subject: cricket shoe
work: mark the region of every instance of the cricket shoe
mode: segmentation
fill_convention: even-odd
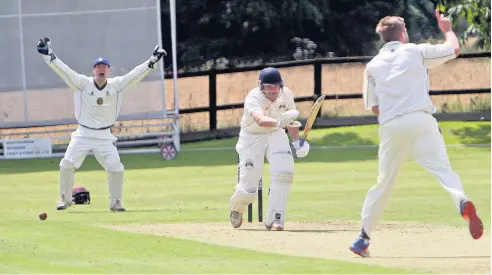
[[[64,210],[71,206],[73,204],[72,202],[64,201],[60,201],[57,206],[56,209],[59,210]]]
[[[110,210],[116,212],[121,212],[126,211],[126,209],[122,207],[121,202],[120,200],[116,200],[114,204],[111,207],[110,205]]]
[[[231,225],[235,228],[239,228],[242,224],[242,214],[236,211],[231,211],[230,214],[230,219]]]
[[[265,226],[267,230],[279,231],[283,231],[284,230],[284,226],[280,221],[276,220],[275,220],[269,225],[265,224]]]
[[[481,220],[478,216],[476,212],[476,209],[474,205],[471,201],[467,200],[463,200],[460,204],[460,213],[466,221],[467,219],[469,223],[469,229],[470,233],[474,240],[475,239],[479,239],[483,234],[484,229],[483,224]]]
[[[362,257],[368,257],[370,256],[368,248],[370,243],[370,241],[363,229],[361,233],[349,248],[352,252]]]

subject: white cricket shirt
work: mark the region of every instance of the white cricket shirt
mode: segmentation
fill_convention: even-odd
[[[242,131],[255,134],[268,133],[278,130],[278,127],[260,127],[251,115],[252,112],[258,110],[262,110],[266,116],[276,119],[279,118],[282,113],[288,110],[296,109],[293,92],[289,88],[285,87],[276,100],[273,102],[267,99],[261,91],[259,87],[256,87],[249,92],[245,99],[244,106],[244,110],[240,125]]]
[[[433,113],[435,108],[429,96],[429,87],[428,68],[435,67],[447,61],[456,57],[452,45],[448,43],[435,45],[427,44],[415,44],[409,43],[405,44],[396,41],[385,44],[379,52],[366,66],[363,79],[363,95],[365,108],[370,109],[377,104],[380,113],[377,119],[381,125],[395,117],[416,111],[422,111]]]
[[[95,84],[94,78],[79,74],[71,69],[58,58],[50,62],[51,56],[43,56],[47,64],[66,82],[68,86],[74,89],[75,113],[76,120],[81,125],[74,134],[76,136],[84,136],[89,137],[115,139],[111,133],[110,128],[116,121],[121,109],[121,105],[123,98],[123,92],[128,90],[133,86],[141,81],[153,69],[148,67],[149,59],[136,67],[126,75],[107,79],[106,84],[100,87]]]

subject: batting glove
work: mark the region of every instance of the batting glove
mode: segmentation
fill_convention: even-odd
[[[38,52],[46,57],[50,57],[50,59],[51,61],[55,59],[56,59],[56,57],[53,52],[50,45],[51,43],[51,41],[49,37],[43,37],[42,39],[41,37],[37,44],[37,50]]]
[[[288,126],[288,127],[293,128],[300,128],[302,125],[302,123],[298,121],[292,121]]]
[[[296,152],[296,156],[299,158],[302,158],[307,156],[309,152],[310,146],[308,142],[306,141],[305,140],[301,148],[299,139],[292,141],[292,144]]]
[[[154,49],[152,56],[150,58],[148,65],[149,68],[154,68],[154,64],[158,62],[162,57],[163,56],[167,56],[167,52],[163,49],[160,48],[158,44]]]
[[[292,123],[293,123],[295,119],[299,116],[299,111],[295,110],[289,110],[285,112],[277,119],[276,127],[284,128],[288,126]]]

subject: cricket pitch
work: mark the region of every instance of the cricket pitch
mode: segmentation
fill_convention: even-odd
[[[191,240],[206,243],[266,252],[298,256],[322,258],[400,268],[411,269],[423,272],[454,274],[459,273],[490,274],[490,235],[486,231],[480,240],[473,240],[469,234],[467,226],[457,227],[446,225],[425,224],[406,222],[383,222],[373,234],[370,250],[371,258],[362,258],[353,254],[348,248],[351,243],[360,232],[359,222],[353,221],[332,221],[330,222],[287,222],[285,231],[280,232],[266,231],[261,223],[250,223],[244,222],[240,229],[233,229],[228,223],[186,223],[131,225],[113,225],[108,228],[124,231]]]

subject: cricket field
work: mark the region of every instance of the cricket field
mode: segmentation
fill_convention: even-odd
[[[233,149],[236,139],[219,140],[182,145],[182,150],[175,161],[165,161],[158,154],[122,155],[122,161],[126,168],[123,203],[128,212],[109,212],[107,175],[91,155],[75,175],[76,185],[83,186],[91,192],[91,205],[77,205],[61,212],[57,211],[59,158],[0,161],[0,273],[250,273],[369,273],[373,274],[390,273],[490,273],[490,253],[491,157],[490,142],[491,126],[489,122],[440,122],[452,165],[463,181],[465,192],[475,204],[485,224],[485,233],[481,239],[473,240],[464,221],[447,193],[436,178],[412,161],[407,162],[400,173],[380,225],[372,238],[370,258],[359,258],[347,249],[360,231],[360,213],[365,194],[375,183],[377,175],[377,125],[312,130],[310,138],[311,151],[305,159],[296,159],[295,178],[288,204],[286,230],[282,232],[266,231],[258,221],[255,201],[253,223],[244,222],[240,229],[233,229],[229,224],[228,202],[237,180],[237,155]],[[264,216],[268,205],[268,169],[264,171]],[[49,218],[40,221],[38,214],[46,211]],[[195,150],[202,148],[215,148],[215,150]]]

